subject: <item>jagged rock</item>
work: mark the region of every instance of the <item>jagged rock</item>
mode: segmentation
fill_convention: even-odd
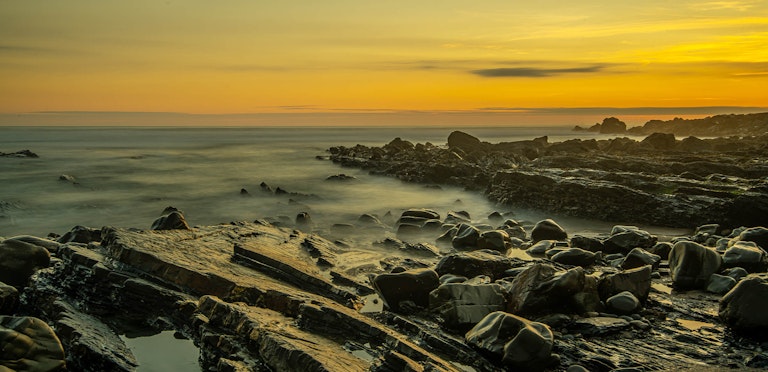
[[[649,248],[656,244],[657,238],[646,231],[645,231],[633,226],[619,226],[621,225],[613,227],[610,237],[603,242],[606,253],[620,253],[627,254],[633,249],[638,247],[643,248]]]
[[[658,269],[661,258],[660,256],[651,253],[642,248],[633,248],[622,261],[620,267],[625,270],[632,269],[649,265],[654,269]]]
[[[435,271],[440,275],[452,274],[472,278],[482,275],[486,275],[495,280],[505,277],[505,272],[510,269],[522,265],[523,261],[513,258],[507,257],[497,254],[493,254],[488,251],[474,251],[448,255],[442,258],[435,267]]]
[[[18,290],[14,287],[6,284],[0,281],[0,315],[12,315],[16,309],[19,299],[19,294]]]
[[[347,181],[356,180],[357,178],[353,176],[351,176],[344,174],[339,174],[335,175],[327,176],[326,181]]]
[[[45,247],[29,243],[19,239],[10,238],[0,242],[0,281],[18,288],[22,288],[26,286],[29,279],[36,271],[46,267],[50,264],[50,253]]]
[[[479,322],[487,315],[493,312],[504,310],[506,301],[503,292],[503,288],[498,284],[449,283],[448,283],[441,285],[429,294],[429,307],[431,311],[439,313],[447,327],[466,330]]]
[[[603,251],[604,249],[603,242],[597,238],[587,237],[579,235],[574,235],[576,236],[571,237],[570,242],[571,247],[584,249],[593,252]]]
[[[600,306],[596,279],[585,275],[583,268],[577,267],[564,272],[557,272],[553,266],[547,264],[537,263],[519,274],[509,283],[505,285],[509,293],[508,312],[522,315],[569,311],[576,313],[582,313],[590,311],[596,311]]]
[[[643,266],[643,267],[627,270],[617,273],[605,275],[604,277],[600,278],[598,287],[600,298],[605,300],[617,294],[628,290],[644,304],[650,291],[651,283],[651,276],[652,270],[651,266]]]
[[[640,302],[632,293],[628,291],[624,291],[612,296],[606,300],[606,306],[607,310],[611,311],[617,314],[631,314],[635,312],[640,306]]]
[[[190,228],[185,219],[181,211],[175,209],[157,219],[153,223],[151,227],[152,230],[189,230]]]
[[[463,223],[457,226],[457,231],[451,242],[453,247],[460,250],[473,250],[478,248],[478,240],[480,237],[480,230],[473,226]]]
[[[570,249],[565,249],[551,257],[552,261],[560,264],[576,266],[587,267],[595,264],[596,260],[601,256],[599,254],[578,248],[568,248]]]
[[[722,263],[722,258],[716,251],[707,248],[697,243],[689,241],[680,241],[675,244],[669,256],[669,262],[670,274],[675,287],[683,289],[705,288],[710,276],[718,271]]]
[[[79,243],[84,243],[97,242],[101,241],[101,229],[95,229],[82,226],[77,226],[73,227],[70,231],[66,233],[57,240],[60,243],[68,243],[72,242]]]
[[[707,284],[706,289],[709,292],[721,295],[723,295],[732,289],[737,283],[736,279],[731,277],[717,274],[712,274]]]
[[[514,369],[520,369],[528,371],[534,371],[541,370],[553,364],[552,351],[554,340],[552,332],[547,325],[531,321],[515,315],[503,312],[495,312],[488,315],[465,335],[466,342],[472,346],[490,354],[501,360],[506,365]]]
[[[610,118],[605,118],[599,128],[599,132],[602,134],[622,134],[626,132],[626,123],[614,117],[608,117]]]
[[[741,281],[720,300],[719,316],[728,326],[736,330],[758,335],[763,334],[768,330],[768,284],[763,279],[756,277],[748,277]]]
[[[27,371],[32,372],[55,371],[62,371],[66,370],[64,350],[58,338],[52,329],[40,319],[32,317],[22,317],[0,316],[0,370],[7,371]]]
[[[501,230],[492,230],[481,233],[477,241],[477,249],[489,249],[501,252],[505,252],[511,245],[510,241],[510,237],[505,231]]]
[[[673,150],[676,145],[676,140],[674,134],[670,133],[652,133],[640,142],[643,144],[646,144],[658,150]]]
[[[460,149],[468,153],[483,148],[481,141],[477,138],[464,132],[458,131],[454,131],[449,134],[448,139],[448,145],[450,149],[456,148]]]
[[[428,269],[415,269],[402,272],[376,275],[372,281],[374,288],[382,299],[387,307],[394,312],[404,312],[409,309],[402,304],[407,301],[411,301],[416,305],[425,308],[429,307],[429,293],[435,289],[440,285],[438,274],[434,270]]]
[[[23,150],[21,150],[16,152],[10,153],[8,153],[0,152],[0,157],[4,157],[23,158],[38,158],[39,156],[35,153],[34,153],[27,149]]]
[[[766,252],[758,247],[754,242],[748,241],[738,241],[725,251],[722,257],[723,267],[728,268],[737,267],[741,267],[750,272],[764,272],[768,266],[768,258],[766,258]]]
[[[554,221],[550,219],[546,219],[538,222],[533,228],[531,232],[531,239],[533,243],[543,240],[554,240],[558,241],[567,239],[568,236],[566,231],[559,225]]]

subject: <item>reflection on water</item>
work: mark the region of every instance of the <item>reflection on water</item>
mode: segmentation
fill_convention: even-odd
[[[139,363],[138,372],[194,371],[202,371],[198,361],[199,350],[191,340],[174,338],[174,331],[164,331],[157,334],[150,336],[130,338],[125,336],[120,336],[131,350]]]

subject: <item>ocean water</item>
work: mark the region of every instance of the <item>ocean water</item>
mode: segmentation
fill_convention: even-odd
[[[167,206],[181,209],[190,225],[204,225],[282,216],[292,219],[300,212],[308,212],[320,230],[334,223],[352,223],[363,213],[382,215],[389,211],[397,215],[406,208],[431,208],[443,213],[452,210],[466,210],[478,221],[493,211],[508,212],[509,208],[492,205],[480,193],[449,187],[436,190],[386,177],[369,175],[365,170],[343,168],[327,160],[319,160],[330,146],[384,145],[396,137],[415,142],[445,145],[452,128],[327,128],[247,127],[219,128],[81,127],[0,127],[0,152],[13,152],[28,148],[40,158],[0,158],[0,236],[63,234],[76,225],[95,227],[108,226],[148,228]],[[548,134],[550,142],[574,138],[606,138],[597,134],[571,132],[569,128],[497,127],[493,128],[458,128],[489,142],[525,140]],[[573,230],[610,230],[611,224],[561,217],[556,221]],[[557,215],[550,213],[514,210],[516,218],[534,220]],[[274,195],[260,191],[260,182],[302,195]],[[356,177],[352,182],[329,182],[325,178],[342,173]],[[59,180],[62,175],[73,177],[75,182]],[[240,196],[241,187],[249,191],[249,197]]]

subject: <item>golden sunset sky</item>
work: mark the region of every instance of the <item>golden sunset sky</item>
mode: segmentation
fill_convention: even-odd
[[[623,113],[629,116],[702,115],[720,111],[757,111],[768,106],[768,1],[529,1],[303,1],[254,1],[62,0],[0,1],[0,113],[3,117],[38,112],[156,112],[206,115],[256,113],[322,117],[394,115],[461,115],[472,118],[544,114],[566,120],[570,115]]]

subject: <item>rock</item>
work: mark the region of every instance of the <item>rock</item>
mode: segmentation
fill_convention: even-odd
[[[18,290],[14,287],[6,284],[0,281],[0,315],[12,315],[16,309],[19,299],[19,294]]]
[[[738,241],[725,251],[722,257],[723,267],[728,268],[737,267],[741,267],[750,272],[764,272],[768,266],[768,260],[766,257],[766,252],[758,247],[754,242],[748,241]]]
[[[335,175],[327,176],[326,181],[347,181],[356,180],[357,178],[353,176],[351,176],[344,174],[339,174]]]
[[[640,308],[640,302],[630,291],[625,291],[610,297],[606,301],[606,306],[607,310],[611,311],[617,314],[631,314]]]
[[[649,265],[655,270],[659,268],[659,264],[661,261],[661,257],[657,255],[651,253],[642,248],[633,248],[622,261],[620,267],[625,270],[632,269]]]
[[[406,240],[411,239],[418,236],[422,234],[422,227],[419,225],[407,223],[401,223],[397,225],[396,235],[398,239],[402,239]]]
[[[672,150],[675,148],[676,142],[674,134],[670,133],[652,133],[640,142],[640,143],[649,145],[655,149],[660,150]]]
[[[23,150],[21,150],[16,152],[10,153],[8,153],[0,152],[0,157],[24,158],[38,158],[39,156],[35,153],[34,153],[27,149]]]
[[[554,343],[554,337],[549,327],[544,324],[530,321],[526,319],[512,314],[501,312],[495,312],[488,315],[465,335],[466,342],[470,345],[494,356],[513,369],[519,369],[529,371],[536,371],[544,369],[553,363],[552,350]]]
[[[631,226],[614,226],[611,233],[610,237],[603,242],[606,253],[620,253],[627,254],[634,248],[640,247],[643,248],[650,248],[656,243],[657,238],[646,231],[638,229],[637,227]]]
[[[435,289],[440,285],[438,273],[430,269],[414,269],[398,273],[381,274],[374,277],[372,281],[374,288],[389,309],[395,312],[399,312],[407,310],[401,304],[407,301],[411,301],[416,305],[425,308],[429,307],[429,293]]]
[[[554,262],[566,265],[586,267],[593,265],[600,256],[599,254],[578,248],[569,248],[571,249],[566,249],[554,255],[551,259]]]
[[[0,316],[0,366],[0,370],[7,371],[28,371],[32,372],[43,371],[62,371],[66,370],[64,350],[58,338],[52,329],[40,319],[31,317],[22,317]]]
[[[537,242],[527,249],[526,251],[529,255],[536,256],[540,256],[546,254],[546,252],[554,247],[557,241],[549,240],[542,240]]]
[[[509,293],[508,312],[523,315],[536,315],[551,312],[565,312],[582,313],[599,309],[600,301],[597,291],[597,281],[592,277],[587,277],[580,266],[563,272],[557,272],[553,266],[546,264],[536,263],[516,276],[511,283],[504,284]]]
[[[682,289],[691,289],[704,288],[708,282],[710,276],[718,271],[722,263],[722,259],[716,251],[707,248],[697,243],[688,241],[680,241],[675,244],[669,256],[669,263],[670,273],[674,287]]]
[[[469,213],[464,211],[449,211],[444,221],[447,224],[456,224],[456,225],[464,223],[465,224],[471,224],[471,219]]]
[[[591,336],[604,335],[618,332],[630,327],[629,322],[621,318],[605,317],[592,317],[588,318],[584,318],[574,321],[568,329],[571,331],[582,334],[586,336]]]
[[[313,224],[311,216],[308,212],[301,212],[296,215],[295,222],[296,228],[304,232],[311,232],[313,228]]]
[[[546,219],[538,222],[533,228],[531,232],[531,239],[533,243],[543,240],[554,240],[558,241],[567,239],[567,232],[560,226],[554,221],[550,219]]]
[[[729,269],[723,270],[722,274],[728,276],[732,278],[738,282],[749,274],[748,271],[740,267],[735,267]]]
[[[51,253],[56,253],[62,245],[55,241],[44,238],[37,237],[25,235],[20,236],[16,236],[9,238],[15,240],[20,241],[45,248],[47,250]]]
[[[449,255],[442,258],[435,267],[435,271],[440,275],[450,274],[472,278],[482,275],[486,275],[495,280],[505,277],[505,271],[514,268],[523,264],[521,260],[511,258],[496,254],[492,254],[487,251],[473,251]]]
[[[576,235],[570,238],[570,247],[581,248],[593,252],[603,251],[604,248],[603,243],[601,240],[595,238],[582,236],[580,235]]]
[[[735,330],[758,335],[764,335],[768,328],[768,284],[763,279],[756,277],[749,277],[744,279],[740,282],[720,300],[719,317],[730,327]]]
[[[17,239],[10,238],[0,242],[0,281],[12,286],[19,288],[25,287],[31,276],[38,270],[49,266],[50,262],[50,252],[42,246],[33,244]]]
[[[477,138],[464,132],[458,131],[454,131],[449,134],[448,139],[448,147],[452,149],[460,149],[468,153],[472,152],[476,150],[482,149],[483,146],[480,140]]]
[[[185,219],[181,211],[177,210],[174,207],[170,212],[164,215],[154,221],[151,227],[152,230],[191,230]]]
[[[505,231],[501,230],[492,230],[481,233],[477,241],[477,249],[488,249],[495,250],[500,252],[504,252],[511,246],[510,237]]]
[[[408,209],[401,214],[401,218],[404,217],[415,217],[420,218],[425,220],[436,219],[440,220],[440,214],[434,210],[426,209]]]
[[[463,223],[457,226],[457,231],[456,235],[452,238],[452,246],[457,249],[462,250],[473,250],[478,248],[478,241],[480,237],[480,230],[473,226]]]
[[[498,284],[447,283],[441,285],[429,294],[429,305],[430,311],[437,312],[443,320],[447,327],[455,329],[466,330],[472,327],[492,312],[504,310],[506,302],[503,293],[503,288]]]
[[[707,284],[706,289],[709,292],[721,295],[723,295],[732,289],[737,283],[736,279],[731,277],[717,274],[712,274]]]
[[[499,222],[504,221],[504,217],[500,212],[496,211],[495,211],[491,213],[487,216],[487,218],[488,220],[494,223],[498,223]]]
[[[651,266],[643,266],[643,267],[627,270],[617,273],[606,275],[600,278],[598,288],[599,294],[601,299],[606,300],[611,297],[622,292],[626,291],[630,292],[644,304],[650,291],[651,283],[651,276],[652,270]]]
[[[610,118],[605,118],[599,128],[599,132],[602,134],[622,134],[626,132],[626,123],[614,117],[608,117]]]
[[[663,258],[667,258],[668,257],[673,245],[671,243],[667,242],[661,242],[654,244],[652,247],[647,249],[649,253],[657,255]]]
[[[735,240],[738,241],[749,241],[754,242],[761,248],[765,251],[768,251],[768,228],[760,226],[761,227],[755,227],[749,228],[741,232]]]
[[[101,242],[101,229],[94,229],[78,225],[78,226],[73,227],[70,231],[66,233],[57,240],[60,243],[68,243],[73,242],[78,243],[82,243],[86,244],[92,242]]]

